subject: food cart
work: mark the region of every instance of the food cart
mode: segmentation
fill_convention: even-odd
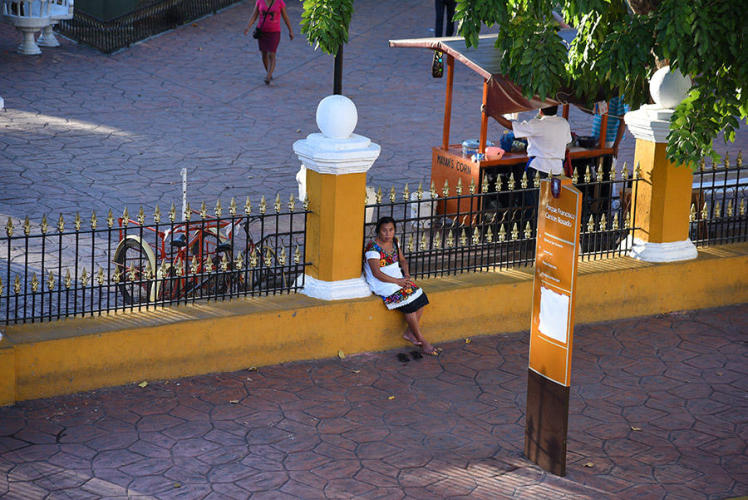
[[[431,180],[438,190],[447,182],[451,188],[461,182],[465,186],[473,184],[480,190],[488,181],[489,173],[507,174],[512,171],[519,172],[528,160],[526,153],[506,151],[502,156],[486,156],[488,118],[511,113],[535,110],[546,106],[563,105],[563,117],[568,118],[569,102],[548,98],[543,101],[537,98],[527,99],[522,93],[521,88],[499,73],[500,54],[495,46],[497,34],[480,35],[478,47],[467,48],[463,37],[426,38],[414,39],[389,40],[390,47],[401,47],[424,48],[442,52],[446,56],[447,74],[442,141],[441,145],[433,148],[432,157]],[[455,61],[459,61],[483,78],[481,121],[478,150],[482,159],[475,158],[463,152],[462,144],[450,144],[450,129]],[[599,144],[591,148],[572,146],[567,147],[567,155],[570,160],[593,159],[615,154],[618,146],[618,140],[610,147],[606,147],[607,114],[602,114]],[[576,34],[575,29],[562,29],[558,33],[568,46]],[[453,211],[456,201],[452,200],[439,206],[440,213]]]

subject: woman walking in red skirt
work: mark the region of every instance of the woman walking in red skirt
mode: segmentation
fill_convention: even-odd
[[[282,17],[289,31],[290,41],[295,37],[286,11],[286,5],[284,0],[256,0],[256,3],[247,26],[244,32],[247,36],[252,25],[259,19],[258,25],[253,35],[258,41],[259,48],[262,54],[262,58],[263,64],[267,73],[264,81],[267,86],[271,82],[276,60],[276,52],[279,44],[281,32],[280,23],[280,18]]]

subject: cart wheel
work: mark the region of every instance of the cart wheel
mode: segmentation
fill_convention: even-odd
[[[156,280],[147,276],[149,269],[151,275],[155,274],[156,267],[155,256],[149,245],[136,235],[127,235],[119,244],[115,252],[113,261],[120,276],[118,286],[125,304],[146,303],[156,298]]]

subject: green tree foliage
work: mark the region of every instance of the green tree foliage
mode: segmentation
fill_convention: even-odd
[[[649,101],[648,80],[661,62],[667,62],[692,78],[693,86],[688,97],[677,107],[671,121],[667,150],[669,159],[678,164],[694,165],[705,156],[720,159],[712,146],[714,138],[722,131],[726,141],[733,141],[740,124],[748,122],[748,54],[743,43],[747,28],[745,2],[729,0],[458,0],[455,20],[461,23],[460,31],[470,46],[477,46],[481,25],[499,26],[500,34],[496,43],[502,54],[501,71],[524,89],[526,96],[556,96],[561,89],[573,88],[577,98],[590,104],[599,97],[609,98],[621,93],[634,110]],[[553,36],[557,27],[550,14],[553,9],[561,12],[566,21],[577,29],[578,33],[568,51],[559,37]]]
[[[303,0],[302,33],[306,35],[309,42],[315,49],[319,48],[324,52],[331,55],[337,54],[339,47],[348,42],[348,29],[353,11],[353,0]]]

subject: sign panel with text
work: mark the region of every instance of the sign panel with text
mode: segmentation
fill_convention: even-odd
[[[570,386],[570,379],[575,293],[579,240],[582,194],[573,185],[569,178],[563,177],[553,179],[559,186],[557,198],[552,195],[551,179],[540,180],[540,195],[538,215],[536,253],[529,362],[529,369],[540,375],[566,387]]]

